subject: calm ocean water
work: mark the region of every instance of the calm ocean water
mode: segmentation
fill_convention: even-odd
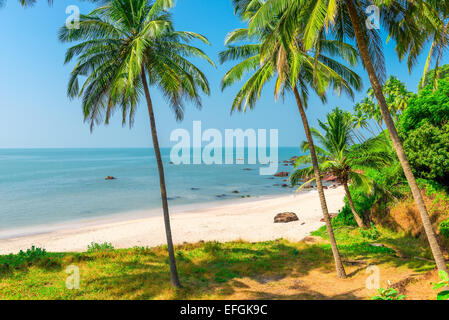
[[[153,149],[0,149],[0,236],[2,231],[101,217],[135,211],[161,208],[159,182]],[[162,149],[170,206],[179,206],[233,199],[241,201],[241,195],[258,196],[291,193],[293,189],[273,185],[277,183],[283,184],[282,178],[271,179],[267,176],[259,175],[259,165],[172,165],[169,158],[170,149]],[[279,148],[279,162],[298,154],[298,148]],[[279,163],[279,171],[291,171],[293,167],[285,167]],[[105,181],[105,176],[117,176],[117,180]],[[238,190],[240,194],[233,194],[232,190]],[[222,193],[226,196],[218,198]],[[253,170],[243,170],[249,167]]]

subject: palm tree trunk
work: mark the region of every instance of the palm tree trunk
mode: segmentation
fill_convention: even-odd
[[[354,205],[353,200],[351,196],[347,182],[343,183],[347,199],[348,199],[348,203],[352,212],[354,216],[358,226],[361,228],[366,229],[367,227],[363,220],[357,213],[357,212]]]
[[[321,178],[318,162],[314,145],[309,125],[297,87],[296,88],[296,84],[293,89],[296,100],[303,124],[306,136],[308,141],[310,153],[315,175],[318,192],[322,210],[326,225],[330,241],[336,268],[337,277],[342,278],[346,278],[346,274],[337,245],[334,234],[327,206],[323,188]]]
[[[356,38],[357,45],[359,49],[364,65],[367,70],[370,80],[373,89],[381,111],[384,120],[390,135],[395,150],[397,154],[405,175],[409,184],[415,201],[419,210],[424,229],[428,239],[438,270],[448,271],[446,263],[440,247],[437,241],[437,237],[430,220],[423,198],[405,153],[392,118],[389,112],[385,98],[383,94],[382,87],[377,76],[372,62],[369,53],[366,41],[361,27],[356,8],[352,0],[346,0],[346,5],[352,24]]]
[[[177,269],[172,238],[168,205],[164,171],[158,139],[156,125],[151,98],[146,77],[146,73],[144,68],[142,65],[141,75],[148,108],[152,136],[154,149],[158,168],[160,184],[163,212],[169,257],[169,261],[172,285],[177,288],[181,288],[180,282]]]

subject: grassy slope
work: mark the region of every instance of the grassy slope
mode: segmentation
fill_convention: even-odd
[[[23,258],[17,262],[17,256],[0,256],[0,298],[7,299],[228,299],[264,298],[283,299],[330,299],[367,299],[377,292],[365,289],[366,267],[370,264],[378,265],[381,272],[381,286],[386,286],[386,281],[399,282],[405,278],[423,275],[434,267],[431,261],[427,260],[430,256],[424,245],[414,238],[381,230],[381,237],[376,240],[368,240],[362,237],[358,230],[346,227],[337,228],[337,240],[345,260],[349,279],[337,280],[334,276],[333,261],[329,245],[326,240],[294,243],[283,240],[258,243],[239,242],[185,244],[177,248],[178,265],[184,289],[176,291],[170,285],[166,251],[164,247],[122,249],[80,253],[48,253],[32,258]],[[66,290],[65,282],[68,275],[64,270],[70,265],[79,266],[81,277],[80,290]],[[428,295],[423,297],[410,292],[411,298],[431,298],[432,292],[428,279],[416,290]],[[369,246],[371,242],[382,243],[388,247]],[[325,237],[325,229],[320,229],[314,234]]]

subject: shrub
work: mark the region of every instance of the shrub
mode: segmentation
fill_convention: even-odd
[[[38,248],[34,246],[30,247],[32,248],[26,250],[25,252],[21,250],[18,254],[12,254],[0,256],[0,267],[3,269],[18,268],[18,267],[36,262],[47,256],[47,253],[45,249]]]
[[[404,134],[408,134],[409,132],[418,128],[425,122],[429,123],[435,126],[440,127],[449,121],[449,79],[439,80],[438,88],[434,93],[432,85],[426,87],[408,101],[408,106],[405,110],[400,119],[400,129]]]
[[[447,239],[449,239],[449,219],[440,223],[439,228],[440,235],[441,235]]]
[[[370,229],[366,230],[360,230],[363,239],[376,240],[380,237],[380,233],[376,227],[375,225],[372,225]]]
[[[440,270],[442,271],[439,271],[439,274],[441,281],[437,283],[433,283],[434,287],[433,289],[436,290],[438,290],[442,288],[446,288],[449,287],[449,278],[448,274],[444,271]],[[448,290],[444,290],[440,292],[439,292],[437,296],[437,300],[449,300],[449,292]]]
[[[398,291],[396,289],[392,288],[385,289],[381,288],[377,291],[379,291],[379,295],[373,297],[372,300],[402,300],[406,298],[406,296],[404,295],[400,295]]]
[[[115,249],[114,248],[111,243],[103,242],[105,243],[100,244],[92,242],[91,243],[88,247],[87,252],[92,252],[109,250]]]
[[[408,133],[407,137],[404,141],[404,149],[414,172],[418,177],[428,179],[435,180],[445,185],[449,185],[449,123],[440,128],[427,122],[426,122],[418,128]]]

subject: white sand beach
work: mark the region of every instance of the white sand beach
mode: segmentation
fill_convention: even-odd
[[[322,217],[317,191],[305,193],[246,201],[235,200],[235,203],[219,204],[215,207],[172,214],[171,219],[173,238],[175,243],[206,241],[220,241],[245,240],[254,242],[271,240],[283,238],[298,242],[325,223],[319,221]],[[116,248],[124,248],[136,246],[156,246],[166,243],[162,212],[160,216],[116,222],[100,223],[93,225],[60,230],[46,233],[0,240],[0,254],[14,253],[29,248],[33,245],[53,252],[76,251],[85,251],[91,242],[101,243],[110,242]],[[325,190],[329,213],[336,213],[343,205],[344,192],[343,188]],[[274,216],[282,212],[295,212],[300,220],[288,223],[273,223]]]

